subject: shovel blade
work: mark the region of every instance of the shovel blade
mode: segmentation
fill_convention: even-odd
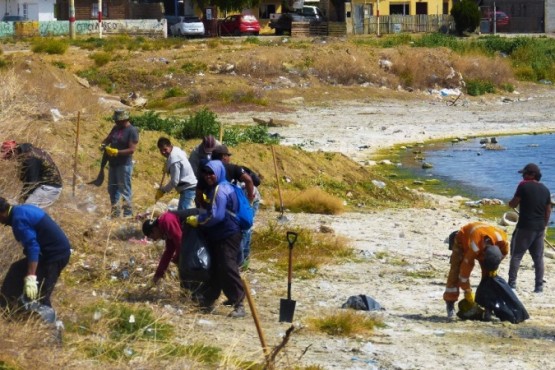
[[[293,321],[294,313],[295,311],[296,301],[289,299],[282,299],[281,298],[280,303],[279,322],[287,322],[292,323]]]
[[[103,171],[104,170],[100,171],[96,179],[88,183],[90,185],[94,185],[98,187],[101,186],[104,181],[105,176]]]

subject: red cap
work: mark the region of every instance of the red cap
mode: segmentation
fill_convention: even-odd
[[[7,141],[3,142],[0,150],[0,154],[3,159],[7,159],[11,158],[17,146],[17,145],[16,141],[12,140],[11,141]]]

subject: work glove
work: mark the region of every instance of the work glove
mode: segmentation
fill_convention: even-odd
[[[24,278],[24,292],[27,297],[32,300],[38,299],[37,298],[38,294],[38,290],[37,277],[34,275],[29,275]]]
[[[488,273],[490,277],[496,277],[497,275],[497,270],[492,270],[494,271],[489,271]]]
[[[186,223],[194,228],[198,227],[198,217],[196,216],[188,216],[186,220]]]
[[[107,155],[113,157],[117,156],[118,154],[118,149],[113,148],[109,146],[106,146],[105,150]]]
[[[105,143],[101,143],[99,146],[99,150],[102,152],[104,152],[107,145]]]
[[[159,188],[156,192],[155,196],[155,200],[156,202],[163,197],[165,193],[161,190]]]
[[[469,303],[474,304],[475,300],[475,298],[474,293],[470,290],[467,291],[466,290],[464,294],[465,298]]]

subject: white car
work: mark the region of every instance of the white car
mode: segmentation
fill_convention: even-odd
[[[179,22],[171,26],[170,27],[171,34],[175,36],[185,36],[189,37],[196,36],[204,36],[205,30],[203,22],[196,16],[183,16],[179,18]]]

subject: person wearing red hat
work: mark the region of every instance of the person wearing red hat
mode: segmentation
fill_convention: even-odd
[[[513,197],[509,202],[509,206],[513,208],[519,207],[519,217],[511,242],[511,256],[508,283],[514,289],[516,289],[516,280],[521,261],[525,253],[529,251],[534,263],[535,277],[535,284],[534,293],[543,293],[544,262],[543,258],[544,250],[544,246],[545,230],[549,222],[551,214],[551,197],[550,192],[546,186],[540,182],[542,175],[539,167],[533,163],[529,163],[523,169],[517,172],[522,174],[523,179],[518,185]]]
[[[15,159],[19,164],[19,177],[23,185],[19,199],[21,203],[32,204],[42,208],[46,208],[52,205],[60,196],[62,189],[62,180],[60,172],[50,155],[42,149],[36,147],[29,143],[18,144],[17,142],[12,140],[3,142],[0,151],[1,157],[6,160]]]

